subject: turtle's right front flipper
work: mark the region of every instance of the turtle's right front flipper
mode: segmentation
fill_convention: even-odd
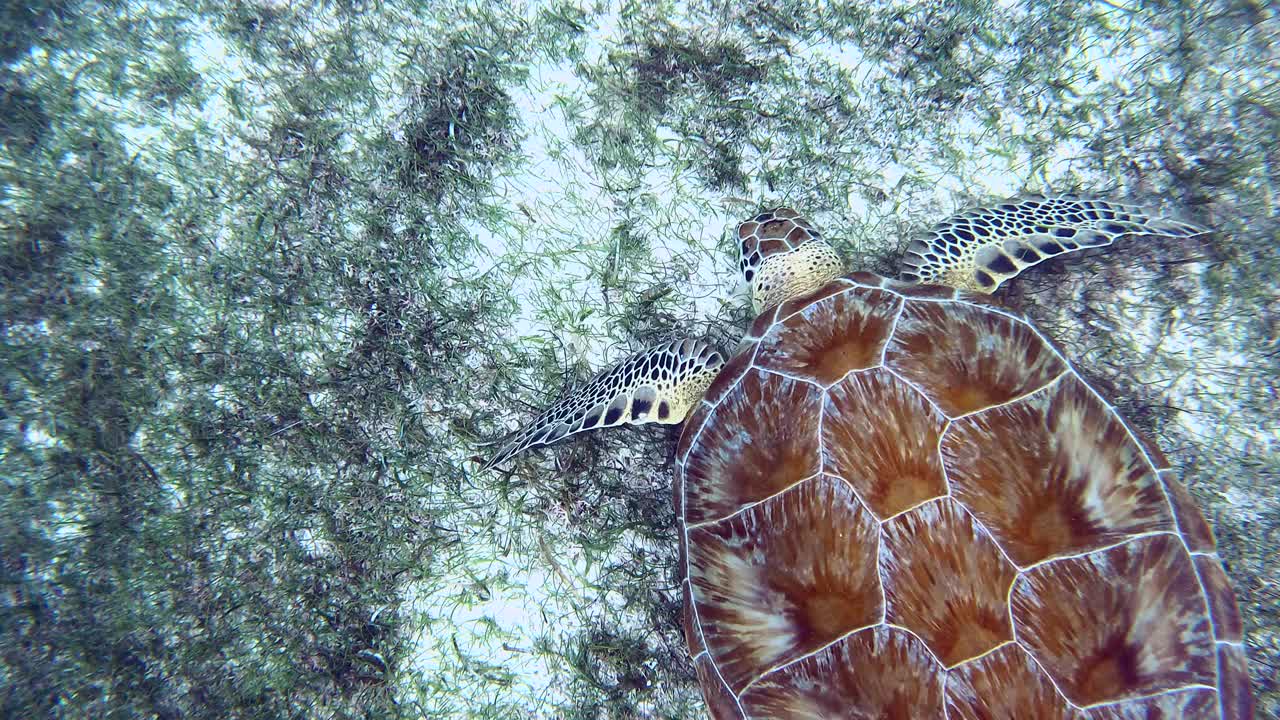
[[[508,438],[483,468],[489,469],[534,446],[550,444],[577,432],[619,425],[655,422],[666,424],[678,424],[699,400],[724,363],[723,355],[703,341],[686,339],[672,341],[636,354],[597,376],[585,386],[560,399],[529,424]]]
[[[940,223],[924,238],[910,244],[903,259],[902,279],[912,283],[940,284],[988,294],[1026,268],[1052,257],[1088,248],[1108,246],[1121,237],[1134,236],[1194,237],[1205,234],[1209,231],[1188,223],[1154,217],[1139,207],[1095,198],[1031,196],[957,214]]]

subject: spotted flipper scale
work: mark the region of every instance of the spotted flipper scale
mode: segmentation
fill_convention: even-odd
[[[649,423],[674,424],[681,422],[725,364],[722,354],[703,341],[684,339],[669,342],[636,354],[598,375],[586,385],[557,401],[526,426],[509,437],[484,467],[489,469],[534,446],[551,444],[577,432],[620,425]]]
[[[810,222],[790,208],[780,207],[761,214],[739,224],[737,231],[740,253],[740,271],[751,286],[753,304],[757,312],[819,288],[843,272],[843,263],[839,255]]]
[[[946,285],[988,294],[1026,268],[1053,257],[1087,248],[1106,246],[1125,236],[1195,237],[1208,231],[1184,222],[1154,218],[1140,207],[1107,201],[1067,196],[1049,198],[1032,196],[958,214],[936,225],[926,237],[915,241],[906,249],[901,272],[902,279],[909,282]]]

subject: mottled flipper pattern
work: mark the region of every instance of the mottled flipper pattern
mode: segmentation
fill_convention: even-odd
[[[674,424],[681,422],[715,377],[724,363],[724,356],[705,342],[687,339],[672,341],[633,355],[612,368],[600,374],[585,386],[560,399],[529,424],[511,436],[483,468],[489,469],[534,446],[551,444],[577,432],[626,424],[643,424],[652,422]]]
[[[913,242],[906,251],[901,272],[902,279],[909,282],[946,285],[988,294],[1026,268],[1051,257],[1087,248],[1107,246],[1119,238],[1132,235],[1148,235],[1172,237],[1192,237],[1206,233],[1205,229],[1182,222],[1153,218],[1140,207],[1095,199],[1066,196],[1050,198],[1030,196],[991,207],[971,210],[951,217],[934,227],[926,238]]]

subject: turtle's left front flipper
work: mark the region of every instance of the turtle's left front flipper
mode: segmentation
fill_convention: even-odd
[[[672,341],[636,354],[596,376],[592,381],[557,401],[530,423],[507,439],[482,469],[489,469],[534,446],[550,444],[577,432],[626,424],[642,424],[651,422],[678,424],[698,401],[724,364],[724,357],[706,342],[685,339]]]

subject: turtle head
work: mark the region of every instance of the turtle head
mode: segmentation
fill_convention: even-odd
[[[751,287],[753,306],[757,313],[793,298],[812,292],[843,273],[843,263],[839,255],[807,220],[790,208],[775,208],[739,224],[737,234],[741,256],[739,269]]]

